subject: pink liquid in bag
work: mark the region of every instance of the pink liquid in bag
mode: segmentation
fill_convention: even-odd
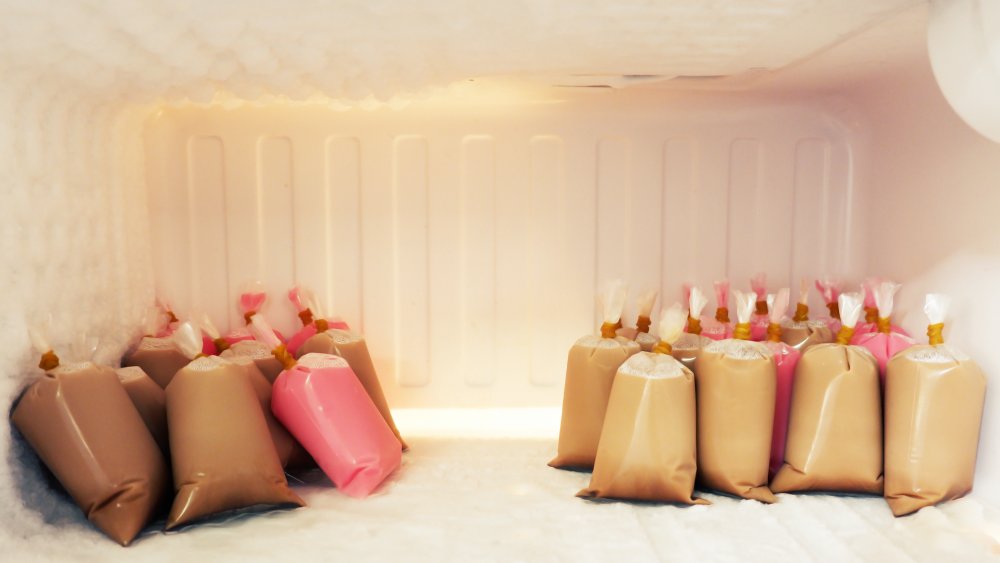
[[[701,323],[702,329],[701,335],[714,340],[720,340],[732,338],[733,330],[733,323],[722,323],[718,321],[713,317],[702,317]]]
[[[772,436],[772,441],[769,466],[769,478],[773,477],[784,461],[784,454],[786,443],[791,396],[794,382],[795,369],[800,357],[800,352],[794,348],[782,342],[766,342],[774,355],[777,379],[775,409]]]
[[[916,341],[907,335],[895,332],[885,333],[875,332],[856,334],[852,339],[851,344],[867,348],[874,356],[878,363],[881,382],[884,389],[887,362],[897,353],[915,345]]]
[[[304,355],[292,369],[282,371],[274,383],[271,407],[276,417],[306,449],[324,472],[342,492],[353,497],[366,497],[400,466],[401,458],[401,445],[345,360],[336,356],[312,353]]]
[[[754,315],[751,321],[751,340],[760,342],[767,339],[767,328],[769,323],[769,319],[767,315]]]
[[[286,345],[287,350],[294,356],[301,345],[317,333],[317,328],[313,322],[301,328],[292,338],[287,340]],[[350,330],[346,322],[339,319],[327,319],[328,328],[333,329]]]

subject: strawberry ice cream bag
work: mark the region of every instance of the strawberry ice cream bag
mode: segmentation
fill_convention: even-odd
[[[769,324],[769,319],[767,299],[767,281],[766,274],[762,273],[757,273],[751,280],[751,288],[756,297],[754,314],[751,320],[751,340],[756,341],[764,341],[767,337],[767,332]]]
[[[263,284],[259,281],[255,281],[248,285],[243,293],[241,293],[238,305],[245,324],[244,328],[237,329],[232,331],[223,338],[231,345],[237,342],[245,340],[252,340],[253,336],[248,328],[251,323],[252,317],[260,312],[266,301],[267,295],[263,288]],[[284,337],[279,332],[275,331],[275,333],[282,342],[284,342]]]
[[[838,334],[841,326],[841,321],[838,298],[841,292],[841,287],[838,281],[828,278],[817,279],[815,283],[817,289],[821,295],[828,310],[829,316],[820,320],[826,323],[833,335]]]
[[[886,373],[886,367],[889,360],[899,352],[915,345],[916,341],[903,333],[892,331],[891,326],[891,316],[894,305],[894,296],[901,285],[886,281],[882,281],[873,288],[873,293],[878,313],[876,324],[877,328],[876,332],[855,333],[851,341],[853,345],[861,346],[869,350],[874,356],[878,362],[881,381],[884,388]]]
[[[796,366],[800,358],[800,351],[782,341],[782,321],[789,302],[789,289],[783,288],[775,295],[768,296],[769,320],[766,344],[772,352],[776,370],[775,406],[769,469],[769,477],[773,477],[783,463],[791,398]]]
[[[890,323],[891,311],[887,312],[880,311],[879,299],[877,295],[878,289],[882,284],[891,281],[878,278],[870,278],[863,282],[865,322],[859,322],[855,332],[855,338],[862,334],[882,331],[884,328],[892,332],[910,336],[905,330]],[[881,321],[883,317],[888,320],[884,326]],[[896,288],[893,293],[899,288],[899,284],[894,284]]]

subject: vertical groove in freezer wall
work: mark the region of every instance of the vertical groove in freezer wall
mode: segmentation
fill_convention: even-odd
[[[222,327],[227,316],[226,301],[228,297],[227,238],[227,211],[224,143],[221,138],[214,136],[196,136],[189,139],[187,145],[188,207],[189,267],[188,273],[191,293],[184,312],[189,314],[206,313]],[[225,280],[225,284],[220,284],[217,280]]]
[[[244,323],[236,305],[240,288],[245,281],[260,275],[261,236],[260,223],[260,200],[258,192],[258,180],[260,171],[256,137],[244,136],[231,136],[224,139],[225,150],[229,157],[225,161],[227,236],[230,246],[240,250],[228,253],[226,264],[228,276],[226,296],[224,307],[228,321],[220,323],[219,330],[231,330],[242,327]]]
[[[361,149],[359,139],[355,137],[329,137],[324,144],[324,234],[327,250],[323,258],[324,273],[323,300],[331,313],[342,316],[353,329],[363,333],[363,275],[361,187]]]
[[[596,232],[597,264],[595,280],[595,287],[599,287],[609,279],[620,279],[634,283],[630,253],[632,246],[632,232],[634,225],[632,212],[633,188],[630,176],[630,141],[623,137],[607,137],[597,142],[595,170],[596,180]]]
[[[462,142],[460,193],[460,291],[461,325],[459,333],[460,342],[461,370],[466,384],[473,386],[488,386],[494,384],[496,375],[496,179],[495,141],[491,135],[466,136]]]
[[[733,288],[747,288],[750,277],[760,268],[761,260],[757,216],[760,189],[760,142],[756,139],[736,139],[730,144],[728,175],[728,215],[726,219],[727,239],[727,275],[731,280]]]
[[[696,236],[697,228],[702,218],[700,214],[700,203],[697,191],[697,161],[696,142],[691,139],[670,139],[662,145],[662,199],[660,207],[661,224],[660,237],[662,242],[661,261],[661,307],[670,305],[677,289],[685,283],[700,285],[706,280],[701,279],[698,264],[698,242],[700,237]]]
[[[259,269],[256,275],[263,283],[269,299],[263,311],[273,326],[283,333],[290,334],[296,330],[298,319],[285,302],[284,297],[289,288],[293,286],[295,270],[294,252],[290,250],[294,242],[293,144],[288,137],[264,137],[258,141],[258,198],[261,203],[258,223],[260,230]]]
[[[832,212],[829,190],[830,143],[823,139],[809,138],[800,140],[795,144],[794,157],[794,204],[792,234],[793,243],[791,260],[793,275],[797,277],[833,274],[829,258],[830,247],[829,234],[830,224],[829,217]]]
[[[565,249],[565,198],[564,141],[555,135],[538,135],[529,140],[530,199],[527,203],[529,210],[529,231],[528,248],[524,249],[529,258],[528,263],[531,280],[531,315],[530,368],[530,383],[537,386],[550,386],[559,381],[561,375],[552,359],[552,350],[558,349],[561,344],[552,328],[565,312],[558,310],[560,283],[565,283],[566,272],[562,271],[563,260],[561,254]]]
[[[393,247],[394,281],[393,285],[395,358],[397,380],[401,386],[412,387],[425,386],[430,382],[429,365],[429,349],[430,329],[429,316],[428,215],[428,142],[425,136],[406,135],[397,137],[394,142],[393,169]]]

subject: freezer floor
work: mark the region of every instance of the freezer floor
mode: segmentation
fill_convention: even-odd
[[[306,509],[242,516],[195,526],[175,533],[147,532],[126,550],[91,530],[81,516],[71,530],[50,529],[46,534],[14,539],[3,550],[45,559],[175,561],[265,560],[412,561],[658,561],[975,561],[1000,557],[1000,515],[971,498],[895,520],[882,499],[832,495],[779,495],[780,503],[771,506],[703,493],[714,505],[689,507],[641,503],[584,501],[573,496],[588,483],[589,474],[555,470],[545,465],[554,452],[554,440],[436,439],[415,437],[401,469],[376,495],[362,501],[345,497],[315,475],[295,486],[310,505]]]

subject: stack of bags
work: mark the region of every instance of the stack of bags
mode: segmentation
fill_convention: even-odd
[[[399,467],[404,446],[391,416],[363,336],[350,331],[342,321],[319,316],[314,296],[296,288],[289,294],[305,326],[288,343],[270,327],[259,310],[265,298],[258,292],[242,294],[240,301],[247,324],[246,329],[223,336],[205,316],[199,320],[204,336],[189,322],[181,322],[168,310],[148,315],[145,338],[122,362],[126,367],[117,370],[87,361],[63,365],[49,343],[45,329],[31,331],[34,345],[42,356],[39,366],[45,373],[17,400],[11,416],[14,425],[96,527],[122,545],[128,545],[150,521],[166,516],[166,530],[236,510],[305,506],[304,502],[288,487],[285,472],[319,466],[341,492],[356,497],[366,497]]]
[[[601,336],[582,337],[570,351],[557,456],[549,464],[554,467],[593,470],[591,482],[578,496],[704,504],[694,493],[695,486],[766,503],[778,502],[775,493],[819,491],[883,495],[897,517],[971,491],[985,391],[985,376],[975,362],[942,341],[948,298],[933,293],[926,298],[929,344],[920,345],[890,322],[897,283],[874,279],[864,284],[871,296],[867,322],[859,324],[864,302],[862,293],[842,293],[834,282],[816,282],[830,309],[830,319],[808,320],[808,281],[803,281],[793,319],[785,318],[791,296],[787,288],[761,298],[763,279],[756,276],[751,292],[732,291],[737,323],[729,328],[721,314],[710,320],[699,316],[707,301],[698,288],[688,289],[688,312],[677,304],[661,312],[658,343],[648,352],[615,330],[625,299],[623,284],[616,282],[605,295]],[[701,335],[705,321],[714,322],[713,333],[731,335],[716,341]],[[728,298],[719,298],[719,309],[728,314]]]

